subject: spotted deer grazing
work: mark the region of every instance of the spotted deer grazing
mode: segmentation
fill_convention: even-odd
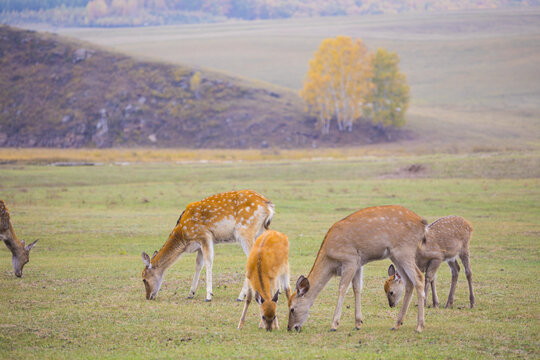
[[[418,299],[418,314],[416,331],[421,332],[424,326],[424,276],[415,263],[415,256],[417,248],[423,239],[427,222],[412,211],[400,206],[380,206],[362,209],[335,223],[325,236],[310,273],[307,278],[301,275],[296,284],[296,290],[289,299],[289,315],[288,330],[294,329],[299,331],[307,319],[309,310],[320,292],[334,275],[341,276],[338,293],[338,299],[331,327],[333,332],[338,328],[344,298],[351,281],[355,297],[355,328],[359,329],[363,321],[361,310],[360,292],[362,287],[362,267],[369,262],[390,257],[402,274],[406,284],[406,292],[402,308],[393,329],[398,329],[402,324],[411,300],[413,288],[416,288]]]
[[[428,226],[426,233],[426,242],[422,243],[416,255],[416,261],[417,265],[425,274],[425,290],[427,295],[430,284],[432,289],[433,306],[437,308],[439,305],[439,300],[437,295],[435,279],[437,270],[443,261],[447,262],[451,270],[452,276],[451,286],[447,302],[445,306],[447,308],[452,306],[454,301],[454,296],[460,268],[457,261],[458,255],[461,260],[465,269],[469,290],[470,307],[473,308],[475,303],[472,282],[472,273],[469,258],[469,246],[473,228],[470,222],[463,218],[458,216],[449,216],[438,219]],[[391,308],[399,303],[404,287],[401,278],[401,273],[395,269],[393,265],[390,265],[388,272],[389,277],[386,281],[384,287]]]
[[[180,216],[175,227],[160,250],[155,252],[151,258],[143,251],[142,256],[145,267],[142,273],[143,282],[145,286],[147,299],[153,300],[160,289],[164,273],[184,252],[197,252],[195,273],[188,298],[192,298],[195,294],[203,264],[206,266],[206,301],[212,301],[212,269],[215,243],[230,242],[238,241],[247,256],[256,238],[268,227],[274,213],[274,205],[260,194],[250,190],[242,190],[216,194],[200,201],[188,204],[185,210]],[[242,301],[248,289],[247,278],[237,300]]]
[[[10,218],[9,210],[6,206],[4,201],[0,199],[0,240],[3,240],[7,247],[12,252],[12,263],[16,277],[22,277],[22,271],[25,264],[29,262],[29,252],[36,244],[38,240],[35,240],[32,244],[26,245],[24,240],[19,240],[16,235],[12,224]]]
[[[280,289],[285,291],[288,299],[290,295],[288,255],[289,251],[289,244],[287,236],[277,231],[268,230],[258,237],[248,257],[247,264],[246,278],[249,280],[249,286],[244,308],[238,325],[238,329],[242,328],[245,322],[246,313],[253,296],[253,291],[255,291],[255,300],[260,305],[261,315],[260,328],[265,327],[267,331],[279,328],[276,314],[276,310]]]

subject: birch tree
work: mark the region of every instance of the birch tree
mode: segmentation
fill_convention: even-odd
[[[309,69],[304,81],[304,85],[300,94],[306,102],[308,111],[317,118],[317,126],[323,134],[328,134],[332,119],[336,119],[338,131],[352,131],[353,124],[360,116],[364,105],[364,100],[371,90],[372,64],[366,48],[361,39],[353,41],[350,37],[342,36],[323,40],[313,59],[309,62]]]

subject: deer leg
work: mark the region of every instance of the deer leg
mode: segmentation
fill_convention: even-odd
[[[427,292],[429,292],[429,288],[430,284],[428,281],[427,275],[427,271],[426,269],[425,284],[425,291],[424,306],[427,307]],[[428,261],[427,269],[429,269],[429,263]]]
[[[252,230],[248,228],[249,229],[241,229],[237,230],[236,236],[236,240],[241,244],[243,250],[247,257],[255,241],[255,235]],[[247,278],[246,278],[243,284],[243,286],[237,298],[237,301],[243,301],[246,296],[249,286],[249,282]]]
[[[405,293],[403,303],[397,319],[396,324],[393,329],[396,330],[402,325],[412,298],[412,291],[414,287],[416,289],[418,300],[418,314],[416,332],[422,332],[424,325],[424,276],[413,260],[412,262],[406,262],[399,265],[397,261],[393,262],[398,268],[398,272],[404,275],[405,281]]]
[[[204,265],[206,269],[206,291],[207,289],[205,301],[208,302],[212,300],[213,293],[212,292],[212,271],[214,254],[213,245],[211,240],[210,240],[202,246],[202,250],[204,262]]]
[[[424,276],[415,263],[414,267],[416,278],[415,282],[414,280],[414,285],[416,289],[418,300],[418,309],[417,322],[417,326],[415,330],[417,332],[422,332],[425,325],[424,322],[424,301],[425,293],[424,284],[423,279],[424,281]],[[433,283],[432,286],[433,288]]]
[[[202,271],[203,263],[203,255],[201,249],[197,250],[196,265],[195,272],[190,291],[188,298],[193,298],[195,294],[196,289],[197,289],[201,271]]]
[[[460,269],[459,265],[456,260],[452,260],[454,261],[449,261],[448,264],[450,266],[452,275],[451,286],[447,302],[445,306],[445,308],[449,308],[453,306],[454,301],[454,297],[457,283]]]
[[[427,294],[429,290],[429,285],[431,285],[432,295],[433,307],[438,309],[439,305],[439,301],[438,296],[436,290],[436,273],[442,262],[437,259],[433,259],[435,260],[431,260],[426,271],[425,282],[426,286],[425,291],[425,299],[424,304],[426,304]]]
[[[245,322],[246,314],[247,314],[247,310],[249,306],[252,299],[252,292],[251,288],[248,288],[247,294],[243,311],[237,328],[240,329],[242,328]]]
[[[343,266],[342,274],[339,286],[338,299],[336,307],[333,318],[332,324],[331,331],[336,331],[339,325],[339,321],[341,316],[342,308],[345,297],[347,290],[356,272],[357,268],[358,267],[350,265],[347,267]]]
[[[402,306],[398,315],[398,317],[394,326],[391,330],[398,330],[403,323],[403,320],[406,314],[412,298],[412,291],[414,287],[414,286],[411,281],[408,280],[406,276],[404,276],[405,284],[405,294],[404,294]]]
[[[353,290],[355,298],[355,330],[359,330],[361,325],[363,324],[363,318],[361,308],[361,292],[363,284],[362,285],[363,277],[363,267],[360,267],[356,272],[353,278],[352,282]]]
[[[469,288],[470,308],[474,308],[475,302],[475,298],[473,290],[472,279],[472,272],[469,259],[469,254],[467,249],[467,252],[462,253],[460,256],[462,262],[464,266],[468,283]]]
[[[290,282],[289,274],[285,274],[287,275],[283,275],[281,283],[281,287],[285,292],[287,298],[287,302],[290,297],[291,293]]]

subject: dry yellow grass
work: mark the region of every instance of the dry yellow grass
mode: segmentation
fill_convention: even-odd
[[[151,162],[191,162],[210,161],[214,162],[241,161],[288,160],[296,160],[324,158],[341,159],[369,156],[381,156],[390,154],[392,152],[380,147],[334,148],[284,150],[276,149],[238,149],[234,150],[212,149],[161,149],[139,148],[105,149],[65,149],[43,148],[0,148],[0,163],[26,163],[41,164],[57,162],[101,162],[105,163],[118,162],[134,162],[138,163]]]

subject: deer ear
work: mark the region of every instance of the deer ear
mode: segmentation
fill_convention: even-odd
[[[144,252],[142,252],[142,258],[144,265],[145,263],[146,268],[151,269],[152,267],[152,265],[150,261],[150,257]]]
[[[388,269],[388,276],[392,276],[396,273],[395,268],[393,264],[391,264]]]
[[[276,303],[278,302],[279,294],[280,294],[279,290],[277,291],[276,292],[273,298],[272,297],[272,301]]]
[[[37,239],[29,245],[24,248],[28,251],[29,251],[35,246],[39,239]]]
[[[255,295],[255,301],[260,305],[262,305],[264,302],[264,300],[258,292],[256,290]]]
[[[21,239],[21,243],[23,247],[27,247],[26,246],[25,240]]]
[[[399,273],[397,271],[395,274],[395,280],[397,281],[401,281],[401,277]]]
[[[158,251],[156,251],[153,253],[152,260],[158,253]]]
[[[310,287],[309,280],[305,277],[302,274],[297,281],[296,286],[297,295],[299,296],[303,296],[304,295],[308,292]]]

